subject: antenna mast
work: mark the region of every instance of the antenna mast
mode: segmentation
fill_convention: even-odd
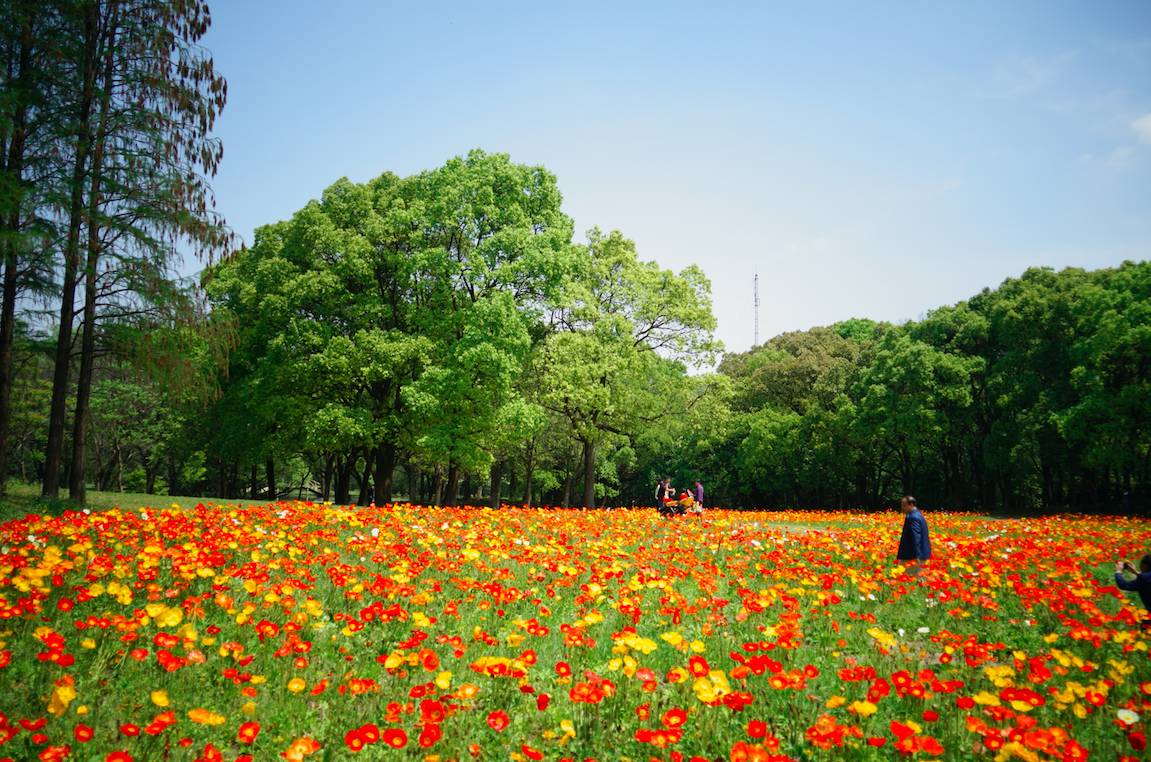
[[[754,312],[754,337],[753,346],[758,346],[759,342],[758,337],[759,326],[758,321],[758,316],[760,301],[758,291],[758,273],[756,272],[754,276],[753,296]]]

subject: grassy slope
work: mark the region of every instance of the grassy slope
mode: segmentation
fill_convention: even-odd
[[[10,482],[8,486],[8,495],[0,498],[0,522],[21,517],[29,513],[50,514],[58,514],[67,509],[77,507],[74,503],[66,498],[55,500],[46,499],[40,496],[38,485],[30,485]],[[175,503],[181,506],[193,506],[206,498],[183,496],[167,496],[132,493],[98,492],[89,490],[86,507],[93,509],[105,509],[118,506],[132,509],[154,506],[168,506]]]

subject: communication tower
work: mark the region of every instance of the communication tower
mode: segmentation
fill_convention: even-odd
[[[753,281],[753,294],[754,316],[754,337],[753,346],[758,346],[759,342],[758,337],[758,316],[760,301],[758,291],[758,274],[756,271]]]

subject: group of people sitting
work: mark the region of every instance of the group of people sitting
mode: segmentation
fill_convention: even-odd
[[[661,515],[668,516],[703,512],[704,489],[701,482],[697,479],[693,490],[684,489],[677,498],[675,489],[671,484],[670,478],[664,478],[657,486],[655,495],[657,509]]]

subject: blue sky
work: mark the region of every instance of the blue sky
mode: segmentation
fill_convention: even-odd
[[[220,210],[244,240],[260,225],[287,217],[342,175],[361,182],[388,170],[408,176],[476,147],[508,153],[518,162],[543,165],[556,174],[576,230],[617,228],[636,241],[641,256],[675,269],[699,263],[712,280],[719,336],[732,352],[752,346],[752,274],[760,273],[760,338],[853,317],[902,321],[975,294],[1033,266],[1098,268],[1151,257],[1151,1],[688,3],[394,2],[212,1],[213,28],[204,42],[229,83],[228,105],[217,126],[226,154],[214,184]]]

